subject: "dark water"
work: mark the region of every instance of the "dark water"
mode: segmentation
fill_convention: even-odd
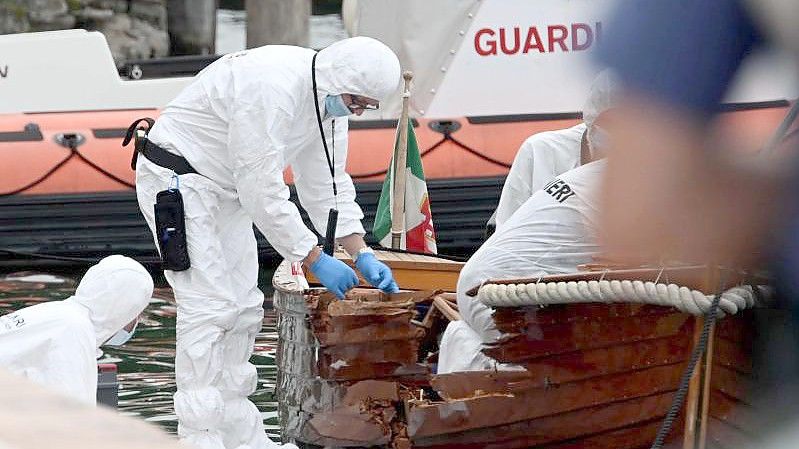
[[[101,348],[105,351],[98,363],[117,363],[119,376],[119,411],[124,414],[138,417],[161,426],[170,432],[176,432],[176,419],[172,403],[172,396],[175,391],[174,358],[175,348],[175,303],[170,288],[157,288],[152,301],[143,314],[133,339],[121,348]],[[45,301],[65,299],[74,293],[76,283],[73,279],[59,275],[43,275],[31,273],[0,275],[0,315]],[[277,337],[274,311],[267,309],[263,327],[256,339],[255,353],[251,361],[257,366],[259,375],[258,389],[251,398],[262,413],[269,435],[274,439],[278,437],[279,431],[274,393],[276,370],[274,361]],[[269,280],[271,273],[264,272],[261,279]]]

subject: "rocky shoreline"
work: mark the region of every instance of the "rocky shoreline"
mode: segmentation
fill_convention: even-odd
[[[0,34],[80,28],[99,31],[105,35],[115,61],[120,66],[129,60],[168,56],[170,48],[170,43],[167,28],[167,14],[164,0],[0,0]]]

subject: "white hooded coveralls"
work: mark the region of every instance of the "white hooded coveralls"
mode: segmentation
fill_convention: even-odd
[[[592,147],[592,130],[599,115],[612,107],[618,94],[618,82],[614,74],[609,70],[603,70],[593,80],[588,97],[583,108],[583,118],[585,122],[566,129],[537,133],[527,138],[518,151],[505,181],[496,213],[496,227],[498,228],[504,223],[537,191],[557,176],[579,166],[589,161],[582,160],[582,137],[586,133],[588,148]],[[592,158],[597,159],[596,151],[591,148]]]
[[[520,147],[515,157],[504,184],[496,212],[496,227],[500,228],[531,196],[553,178],[581,165],[581,142],[587,126],[581,123],[572,127],[560,130],[541,132],[533,135],[526,139]]]
[[[258,261],[253,222],[285,260],[301,261],[319,240],[304,224],[296,207],[289,199],[289,190],[283,179],[284,169],[291,167],[297,192],[317,231],[324,234],[329,208],[338,208],[337,237],[364,233],[352,179],[345,173],[348,123],[346,117],[334,119],[321,110],[328,146],[334,157],[338,197],[334,200],[331,177],[317,123],[311,77],[312,50],[289,46],[267,46],[226,55],[202,71],[164,110],[149,134],[149,140],[184,158],[200,173],[179,176],[186,217],[187,239],[191,268],[185,271],[164,273],[175,292],[177,303],[176,393],[174,398],[180,436],[200,449],[248,447],[262,449],[274,444],[266,437],[260,412],[247,398],[256,388],[256,368],[248,362],[263,318],[263,295],[257,287]],[[351,93],[381,101],[395,91],[400,79],[400,65],[392,50],[374,39],[360,37],[342,40],[319,52],[315,62],[319,105],[323,110],[325,96]],[[139,205],[151,229],[155,229],[154,209],[156,194],[169,186],[171,172],[139,157],[137,167],[137,194]]]
[[[483,304],[475,297],[467,296],[466,292],[488,280],[510,279],[576,272],[578,265],[590,262],[599,249],[595,239],[596,232],[597,192],[607,161],[601,160],[580,166],[561,175],[533,194],[511,218],[489,238],[464,266],[460,273],[457,285],[457,303],[463,321],[450,323],[442,339],[438,369],[439,373],[458,371],[493,369],[495,362],[480,352],[483,344],[496,342],[501,336],[492,318],[493,309]]]
[[[108,257],[88,270],[81,281],[74,295],[62,301],[54,301],[30,306],[0,317],[0,367],[27,378],[36,383],[86,404],[94,405],[96,401],[97,367],[96,359],[97,349],[118,331],[137,317],[149,303],[153,289],[153,281],[145,269],[132,259],[118,255]]]

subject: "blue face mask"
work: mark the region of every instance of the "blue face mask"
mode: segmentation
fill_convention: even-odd
[[[104,345],[113,346],[119,346],[123,345],[129,341],[132,337],[136,330],[138,324],[138,320],[130,331],[125,330],[124,328],[120,330],[112,336],[109,340],[104,343]]]
[[[345,103],[341,95],[328,95],[325,99],[325,113],[335,117],[343,117],[353,114]]]

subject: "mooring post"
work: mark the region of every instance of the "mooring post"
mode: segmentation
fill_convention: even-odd
[[[167,11],[168,29],[170,40],[170,54],[175,55],[199,55],[215,54],[216,21],[216,12],[218,5],[218,0],[167,0]]]
[[[247,48],[251,48],[271,44],[279,44],[305,46],[309,46],[309,27],[311,12],[311,0],[246,0],[247,26]]]

